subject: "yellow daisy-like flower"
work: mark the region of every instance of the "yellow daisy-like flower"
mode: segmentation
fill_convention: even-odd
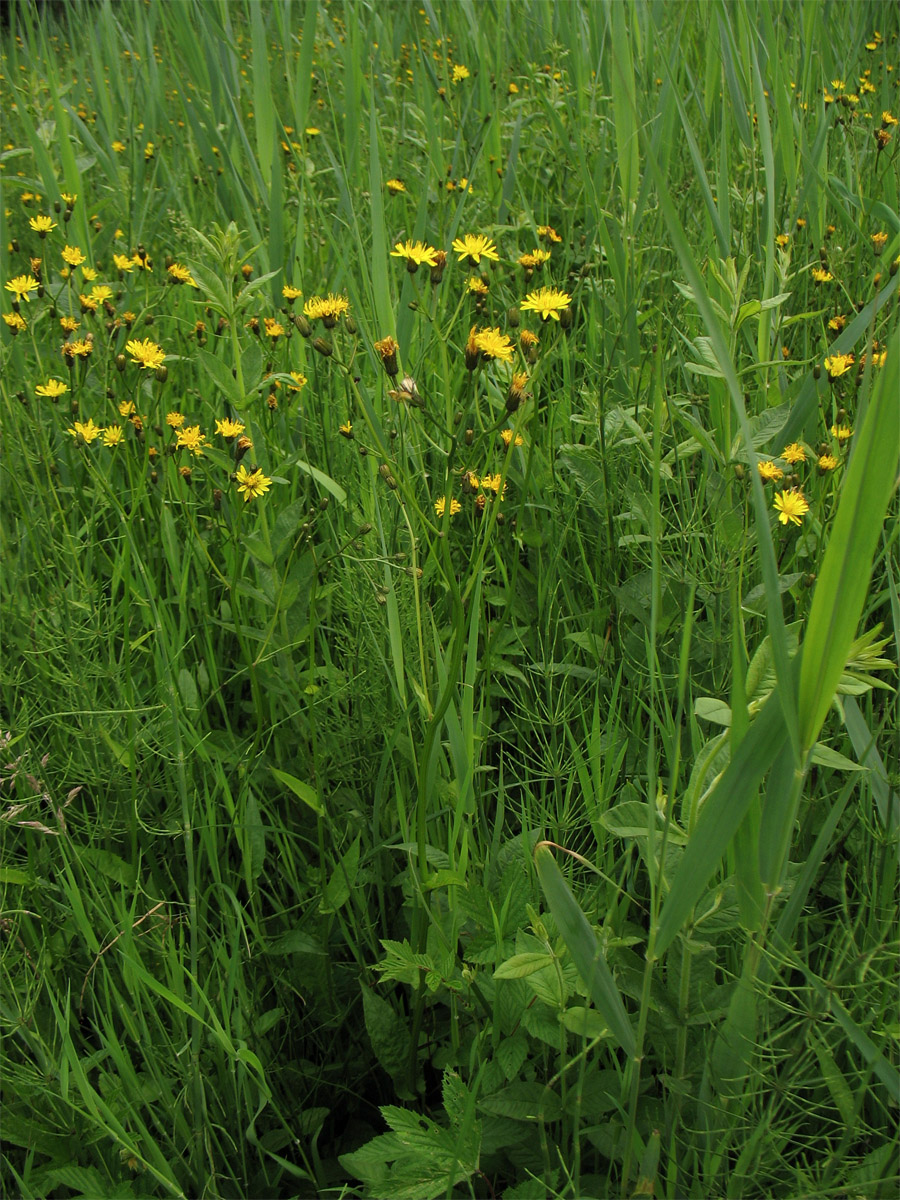
[[[452,74],[451,79],[454,84],[458,83],[470,77],[470,72],[463,64],[455,64],[452,69]]]
[[[178,430],[184,425],[185,417],[182,413],[175,411],[171,411],[166,414],[166,424],[174,430]]]
[[[319,136],[321,131],[318,127],[311,126],[305,128],[305,134],[311,137]]]
[[[348,421],[339,426],[339,431],[340,435],[348,439],[354,439],[352,422]]]
[[[806,452],[803,446],[796,442],[790,444],[784,448],[781,456],[787,463],[792,465],[796,463],[806,461]]]
[[[63,260],[71,267],[77,267],[81,265],[86,261],[86,257],[78,246],[65,246],[61,252]]]
[[[174,283],[179,284],[187,284],[193,287],[198,287],[189,269],[183,265],[176,262],[170,265],[167,269],[167,274]]]
[[[447,502],[445,498],[441,496],[434,504],[435,511],[437,516],[442,518],[446,510]],[[461,511],[461,505],[459,501],[451,497],[449,504],[449,511],[451,517]]]
[[[466,285],[467,291],[471,294],[482,296],[487,295],[489,290],[489,286],[487,282],[483,280],[480,276],[472,276],[467,279]]]
[[[304,305],[304,314],[311,320],[322,319],[328,328],[334,325],[338,317],[349,312],[349,301],[344,297],[339,297],[329,293],[328,297],[324,298],[317,296],[310,297]]]
[[[113,261],[117,270],[124,273],[131,272],[134,268],[134,264],[130,256],[117,253],[113,253]]]
[[[19,313],[14,312],[12,313],[3,313],[3,319],[7,326],[12,332],[14,336],[18,333],[27,329],[27,323]]]
[[[780,481],[783,477],[785,472],[772,462],[767,460],[762,460],[757,463],[757,467],[760,477],[765,481]]]
[[[238,436],[244,432],[245,426],[242,422],[227,418],[216,420],[216,432],[227,439],[232,439]]]
[[[404,258],[410,273],[414,273],[423,263],[433,267],[436,262],[436,248],[428,246],[423,241],[407,241],[401,243],[397,243],[389,256]]]
[[[80,327],[80,323],[74,317],[68,316],[64,316],[60,318],[60,326],[65,333],[70,333],[74,332]]]
[[[276,340],[285,334],[284,326],[276,319],[271,317],[266,317],[264,320],[264,328],[266,336]]]
[[[68,432],[72,436],[81,444],[85,444],[89,445],[102,434],[102,429],[94,423],[92,418],[85,423],[75,421],[73,427],[69,428]]]
[[[820,284],[832,282],[834,277],[830,271],[823,267],[817,266],[812,268],[811,274],[813,279],[816,284]]]
[[[36,395],[53,399],[57,399],[68,391],[67,385],[61,381],[52,378],[45,384],[36,386],[35,391]]]
[[[884,110],[881,115],[882,126],[886,128],[898,124],[898,118],[894,117],[889,110]]]
[[[91,290],[90,297],[96,304],[103,304],[112,299],[113,293],[111,288],[105,285],[96,285]]]
[[[126,342],[126,351],[131,357],[131,361],[145,369],[155,369],[164,363],[165,352],[159,345],[148,339],[142,340],[134,339]]]
[[[839,425],[833,424],[830,430],[831,435],[837,439],[840,444],[847,441],[852,437],[853,431],[849,425],[843,424]]]
[[[855,361],[853,353],[846,353],[829,356],[825,358],[824,364],[829,380],[833,381],[843,375],[851,369]]]
[[[802,518],[809,510],[809,505],[802,493],[795,489],[789,489],[776,494],[773,505],[779,514],[778,519],[782,524],[786,525],[790,522],[798,526],[802,524]]]
[[[780,248],[784,249],[790,244],[790,235],[786,233],[782,233],[775,237],[775,244]]]
[[[537,312],[545,322],[549,318],[559,321],[561,312],[571,305],[571,296],[564,292],[546,287],[542,287],[536,291],[529,293],[520,305],[521,310]]]
[[[78,195],[62,192],[61,197],[62,201],[66,204],[67,208],[73,209],[78,199]]]
[[[888,234],[882,230],[870,236],[875,254],[880,255],[888,239]]]
[[[134,402],[129,400],[122,400],[118,406],[118,411],[121,417],[129,417],[135,414],[136,410]]]
[[[87,312],[96,313],[98,306],[98,301],[92,297],[84,294],[79,294],[79,300],[82,312]]]
[[[817,462],[817,466],[820,472],[825,473],[835,470],[839,465],[839,461],[833,454],[823,454],[818,457]]]
[[[114,448],[120,445],[124,442],[124,430],[117,424],[106,427],[103,431],[103,444],[108,447]]]
[[[203,455],[203,447],[209,444],[200,429],[199,425],[182,428],[177,435],[176,448],[186,448],[194,456],[198,457]]]
[[[838,314],[828,320],[828,328],[830,331],[839,333],[845,328],[847,320],[846,315]]]
[[[505,362],[511,361],[513,356],[513,346],[508,336],[500,333],[499,328],[488,328],[476,334],[474,338],[474,344],[478,351],[486,357]]]
[[[402,180],[395,178],[387,180],[385,185],[389,193],[393,195],[406,192],[406,187]]]
[[[154,157],[155,153],[155,145],[152,141],[148,141],[145,146],[144,151],[144,155],[145,161],[148,161]]]
[[[269,490],[272,482],[271,478],[265,476],[259,468],[249,471],[243,464],[238,467],[235,477],[239,494],[243,495],[245,503],[262,496]]]
[[[483,235],[475,235],[467,234],[462,238],[458,238],[453,241],[452,248],[458,255],[460,261],[468,260],[472,265],[479,265],[482,258],[494,261],[499,261],[499,255],[493,240]]]
[[[517,447],[522,446],[524,443],[522,436],[514,433],[513,429],[507,428],[501,431],[500,436],[505,446],[508,447],[513,444]]]
[[[562,239],[555,230],[554,228],[548,225],[541,225],[537,227],[537,234],[540,239],[553,243],[561,243]]]
[[[90,282],[97,278],[98,271],[94,268],[87,266],[82,266],[82,276],[85,281]]]
[[[293,392],[300,392],[306,385],[308,381],[307,377],[301,372],[292,370],[289,374],[295,383],[288,385],[289,390]]]
[[[302,290],[286,283],[282,289],[282,296],[291,303],[302,295]]]
[[[6,290],[14,294],[15,301],[18,302],[24,299],[26,302],[30,302],[30,292],[39,288],[39,281],[29,274],[27,275],[23,274],[12,278],[5,285]]]
[[[91,355],[93,351],[93,341],[88,339],[81,339],[64,343],[61,349],[64,356],[71,360],[75,358],[85,358]]]
[[[518,259],[518,263],[526,269],[541,269],[544,264],[550,260],[551,256],[550,251],[540,248],[534,250],[523,254]]]
[[[113,151],[120,154],[125,152],[127,146],[120,140],[117,139],[111,142],[111,147]]]
[[[58,225],[52,221],[51,216],[43,215],[39,215],[29,219],[29,225],[32,230],[38,233],[42,239]]]

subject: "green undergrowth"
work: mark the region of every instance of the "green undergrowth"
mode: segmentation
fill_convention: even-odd
[[[3,1195],[40,1198],[237,1197],[884,1197],[896,1195],[898,1166],[898,499],[900,360],[897,10],[884,3],[356,3],[80,3],[11,6],[2,35],[0,609],[0,1023]]]

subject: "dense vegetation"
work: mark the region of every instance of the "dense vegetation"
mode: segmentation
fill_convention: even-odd
[[[392,2],[77,3],[10,6],[2,40],[0,397],[2,401],[0,791],[2,1194],[25,1197],[770,1197],[893,1197],[898,1186],[898,530],[899,11],[892,3]]]

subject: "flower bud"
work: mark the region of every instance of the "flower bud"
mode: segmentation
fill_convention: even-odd
[[[324,357],[330,357],[333,353],[333,346],[327,341],[324,338],[318,337],[312,343],[314,349]]]

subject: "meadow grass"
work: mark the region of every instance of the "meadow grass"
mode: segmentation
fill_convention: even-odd
[[[892,1197],[900,1181],[897,977],[900,358],[897,8],[886,3],[390,2],[73,3],[11,6],[2,44],[0,399],[3,413],[0,878],[3,1195],[27,1197],[837,1197]]]

